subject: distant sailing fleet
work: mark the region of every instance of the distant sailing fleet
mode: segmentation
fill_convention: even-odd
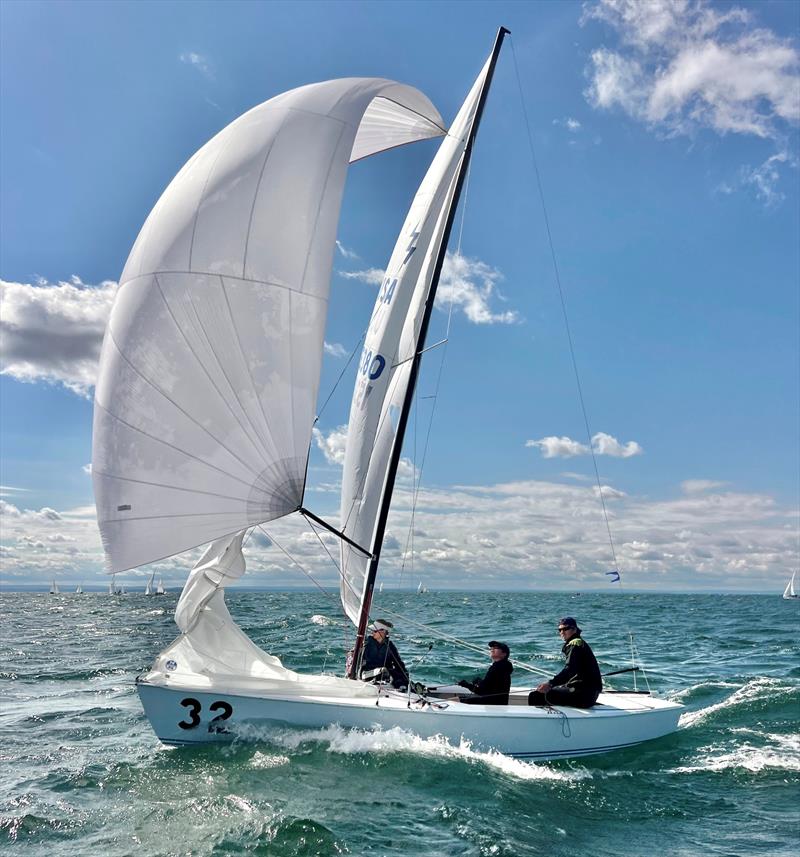
[[[155,573],[151,573],[143,592],[144,596],[159,596],[166,595],[167,591],[164,586],[163,579],[159,577],[158,583],[154,586]],[[124,585],[117,585],[113,573],[108,588],[108,595],[115,596],[122,596],[136,593],[128,593]],[[796,572],[794,572],[789,581],[783,594],[783,599],[794,599],[800,596],[795,587]],[[49,595],[58,595],[62,594],[57,582],[53,578],[49,591]],[[426,594],[428,590],[421,580],[417,589],[417,594]],[[84,594],[83,585],[79,583],[74,594]],[[378,591],[383,592],[383,583]]]
[[[153,573],[148,580],[143,593],[146,596],[162,596],[168,593],[160,576],[158,582],[154,586],[155,573]],[[124,584],[116,584],[115,575],[112,575],[108,588],[108,595],[113,596],[124,596],[130,594],[138,594],[134,592],[129,593]],[[60,595],[62,593],[57,582],[53,578],[49,591],[49,595]],[[74,594],[81,595],[85,593],[81,582],[76,588]]]

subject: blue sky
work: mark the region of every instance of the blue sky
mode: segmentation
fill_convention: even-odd
[[[624,581],[629,588],[778,590],[798,563],[800,255],[798,141],[800,110],[798,4],[792,3],[606,3],[4,3],[0,8],[0,274],[2,285],[2,581],[12,584],[50,580],[103,582],[91,487],[91,390],[103,327],[124,261],[148,212],[172,176],[205,141],[248,108],[297,85],[340,76],[384,76],[422,88],[449,122],[487,55],[498,24],[510,28],[477,143],[464,211],[461,261],[448,266],[429,342],[445,335],[448,299],[453,299],[453,322],[417,507],[413,554],[402,557],[410,523],[411,481],[399,485],[385,556],[386,581],[398,585],[589,589],[606,587],[611,560],[571,364],[516,78],[519,68],[599,468]],[[369,159],[351,168],[340,223],[320,397],[328,394],[370,317],[378,277],[437,143],[432,140]],[[322,416],[311,460],[308,506],[326,516],[335,516],[343,434],[354,376],[347,374]],[[261,535],[250,542],[250,584],[294,585],[308,582]],[[287,521],[266,528],[320,580],[334,584],[336,571],[299,523]],[[423,399],[405,452],[419,469],[432,399]],[[441,349],[426,359],[419,395],[433,394]],[[164,562],[160,570],[178,586],[191,555]]]

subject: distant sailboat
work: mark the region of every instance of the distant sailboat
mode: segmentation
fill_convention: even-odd
[[[792,599],[800,597],[800,595],[796,592],[795,588],[795,584],[796,570],[792,575],[784,591],[783,596],[784,599]]]
[[[420,581],[417,590],[417,594],[423,594],[427,593],[427,588],[423,585],[422,581]]]
[[[163,580],[160,576],[155,592],[156,595],[166,595],[166,590],[163,583]]]
[[[151,596],[156,594],[153,585],[154,577],[155,573],[153,572],[147,582],[144,592],[145,596]]]
[[[50,587],[49,594],[54,595],[59,595],[60,591],[58,585],[55,580],[53,580]]]
[[[82,584],[79,584],[76,589],[75,592],[75,594],[83,594],[83,591]]]

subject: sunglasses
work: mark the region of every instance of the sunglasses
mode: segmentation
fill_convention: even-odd
[[[565,626],[567,627],[559,627],[557,630],[559,633],[570,630],[576,630],[570,626]]]

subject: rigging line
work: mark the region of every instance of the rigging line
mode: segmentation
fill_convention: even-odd
[[[575,378],[583,419],[596,478],[597,485],[615,570],[621,576],[601,483],[596,457],[575,354],[573,339],[569,323],[566,305],[546,204],[529,120],[513,40],[512,38],[512,53],[529,144],[550,252],[551,258],[565,326],[572,366]]]
[[[336,569],[341,580],[343,580],[343,575],[341,569],[331,554],[314,525],[313,521],[304,515],[306,521],[311,526],[312,530]],[[349,626],[343,627],[343,638],[344,650],[348,651],[350,647],[350,642],[348,638],[348,630]]]
[[[330,400],[331,399],[354,357],[365,338],[366,330],[362,332],[362,333],[355,347],[351,353],[346,363],[334,385],[316,416],[314,424],[318,422]]]
[[[326,590],[319,583],[308,571],[277,542],[271,534],[267,532],[263,525],[259,524],[258,527],[270,541],[278,547],[284,554],[288,558],[290,562],[297,566],[328,599],[336,602],[336,599]]]
[[[316,536],[320,544],[323,548],[341,577],[341,570],[338,564],[326,546],[312,520],[305,516],[304,516],[307,522]]]
[[[425,630],[447,641],[460,645],[465,648],[479,653],[485,656],[486,652],[486,648],[477,646],[468,642],[448,634],[440,630],[413,620],[398,613],[383,608],[383,612],[408,624]],[[543,669],[515,659],[514,666],[530,672],[550,677],[551,673]]]

